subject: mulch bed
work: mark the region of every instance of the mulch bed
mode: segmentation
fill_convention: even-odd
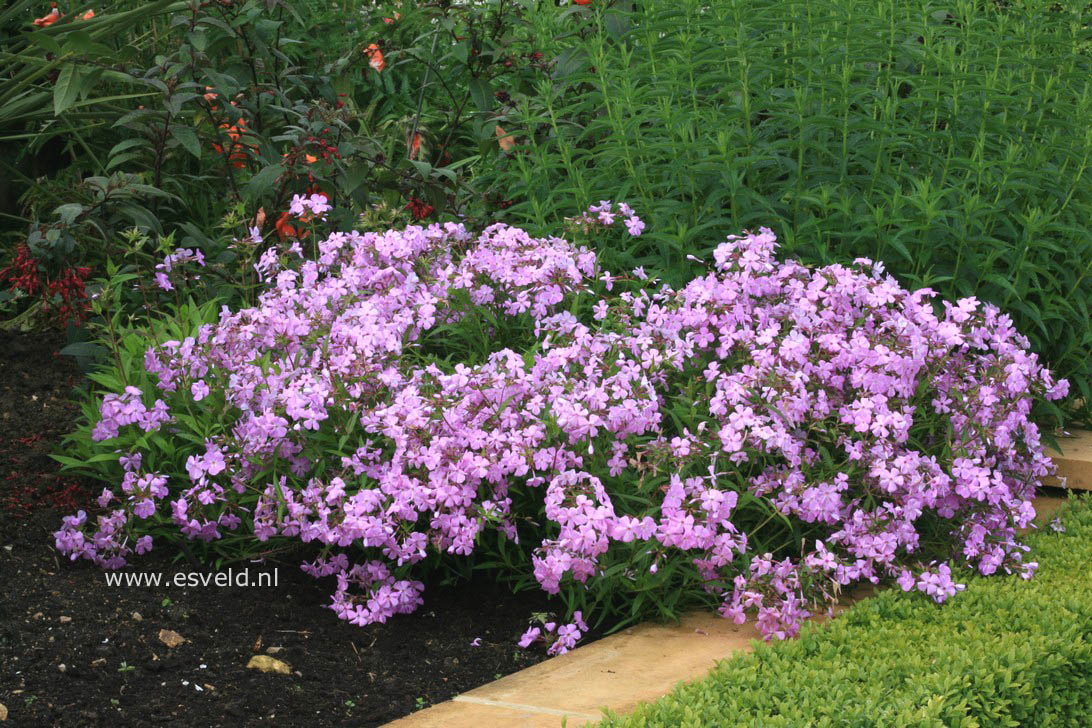
[[[457,588],[429,587],[419,611],[362,629],[339,620],[327,606],[332,587],[299,571],[297,558],[249,565],[252,574],[277,570],[277,587],[187,587],[107,586],[104,572],[88,562],[71,563],[54,551],[52,535],[63,517],[89,504],[102,485],[63,474],[51,457],[79,414],[68,398],[82,378],[72,359],[55,354],[65,343],[57,334],[0,334],[0,701],[9,711],[9,723],[18,726],[184,726],[331,725],[376,726],[546,659],[542,649],[522,651],[515,644],[532,614],[552,609],[544,593],[537,591],[515,594],[491,581],[474,582]],[[214,571],[213,567],[171,561],[171,554],[154,551],[129,568],[143,572]],[[270,655],[290,666],[290,674],[263,673],[245,666],[257,654]],[[171,630],[186,640],[172,649],[159,638],[161,630]]]

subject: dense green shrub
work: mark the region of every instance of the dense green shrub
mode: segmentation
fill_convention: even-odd
[[[631,728],[715,726],[812,726],[816,728],[839,726],[1085,726],[1092,711],[1092,574],[1087,567],[1092,555],[1092,497],[1071,499],[1058,524],[1028,539],[1041,568],[1031,582],[969,578],[967,590],[941,609],[920,596],[889,590],[856,605],[843,617],[824,627],[806,626],[799,640],[757,648],[753,654],[724,661],[704,680],[677,688],[673,694],[626,717],[610,716],[600,727]]]
[[[651,232],[622,250],[602,251],[605,265],[623,270],[642,264],[677,284],[697,268],[686,256],[705,257],[719,236],[765,223],[785,242],[787,252],[811,263],[867,257],[882,260],[904,285],[933,288],[948,298],[975,295],[1008,310],[1056,372],[1073,380],[1075,394],[1092,400],[1092,229],[1092,170],[1092,70],[1087,3],[864,2],[859,0],[749,1],[651,0],[628,12],[618,4],[598,3],[562,16],[540,6],[539,12],[559,22],[558,40],[550,47],[553,77],[514,99],[504,124],[518,145],[494,167],[477,166],[477,187],[515,199],[505,219],[537,233],[576,211],[570,200],[595,201],[615,194],[647,213]]]
[[[280,1],[117,3],[84,21],[82,5],[60,2],[57,21],[38,28],[30,20],[47,6],[23,0],[0,15],[0,32],[18,61],[0,74],[0,98],[10,101],[0,112],[0,142],[15,145],[0,164],[8,176],[2,230],[21,275],[7,277],[0,304],[8,313],[34,314],[52,304],[47,283],[89,268],[99,275],[110,257],[147,284],[154,266],[177,246],[202,251],[208,261],[243,268],[231,237],[288,238],[303,233],[287,221],[286,207],[293,194],[318,191],[337,204],[338,223],[347,228],[361,215],[388,224],[453,212],[466,164],[498,152],[494,107],[545,69],[532,52],[519,3],[405,6],[398,9],[373,3],[351,8],[345,3]],[[131,312],[148,311],[148,289],[122,299]],[[227,303],[246,301],[243,293],[221,285],[216,290]],[[125,233],[135,226],[145,238]]]
[[[148,187],[135,175],[115,175],[111,180],[101,177],[83,183],[81,168],[70,161],[78,154],[87,155],[94,165],[96,154],[87,143],[103,125],[103,114],[121,115],[147,93],[118,91],[118,81],[128,77],[118,69],[124,59],[146,51],[150,44],[148,31],[162,15],[185,7],[184,1],[116,2],[106,14],[95,15],[93,9],[74,3],[52,3],[18,0],[0,10],[0,164],[0,234],[4,247],[0,307],[7,312],[23,312],[14,320],[3,323],[6,328],[33,326],[35,317],[44,312],[63,324],[83,318],[87,296],[82,285],[91,272],[73,252],[75,242],[68,230],[75,217],[74,195],[97,212],[92,223],[102,235],[120,225],[146,224],[152,217],[142,203],[148,197],[162,197],[160,191]],[[48,188],[63,190],[62,199],[51,200],[58,221],[52,225],[33,225],[19,210],[32,198],[49,197]],[[60,170],[56,183],[42,183]]]

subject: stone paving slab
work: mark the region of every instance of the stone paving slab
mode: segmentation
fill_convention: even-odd
[[[580,726],[600,719],[600,705],[623,712],[633,709],[640,701],[653,700],[669,692],[678,682],[703,677],[721,659],[750,649],[750,641],[760,637],[752,622],[739,625],[710,613],[696,613],[685,616],[678,625],[641,624],[465,693],[450,701],[388,724],[389,728],[445,728],[465,725],[451,721],[453,716],[473,713],[475,722],[464,724],[482,728],[526,726],[562,726],[562,716],[568,716],[567,726]],[[534,721],[516,716],[519,711],[534,715]]]
[[[385,728],[560,728],[566,719],[568,728],[577,728],[590,721],[596,722],[601,714],[585,715],[573,712],[560,714],[521,707],[477,703],[457,698],[453,701],[447,701],[387,724]]]
[[[464,696],[549,708],[570,710],[599,717],[599,706],[608,705],[616,711],[631,711],[640,701],[657,698],[670,691],[678,682],[704,676],[723,658],[741,651],[749,651],[751,640],[761,637],[751,622],[739,625],[710,613],[696,613],[685,616],[678,625],[645,624],[629,629],[469,692]]]
[[[1046,524],[1053,516],[1055,512],[1059,509],[1066,499],[1054,496],[1040,496],[1035,498],[1033,502],[1036,512],[1035,522],[1041,526]]]
[[[1055,462],[1058,467],[1058,477],[1066,477],[1066,486],[1071,489],[1092,490],[1092,431],[1074,431],[1071,437],[1058,438],[1058,444],[1062,451],[1061,453],[1048,448],[1047,453]],[[1057,478],[1043,480],[1046,485],[1057,485],[1061,482]]]
[[[639,703],[657,699],[670,692],[680,682],[702,678],[721,660],[752,649],[752,641],[761,638],[752,620],[739,626],[710,612],[698,612],[685,615],[678,624],[643,623],[463,694],[454,699],[387,724],[387,728],[516,728],[560,727],[565,717],[569,728],[600,720],[602,706],[621,713],[633,710]],[[847,602],[871,594],[871,588],[857,591]]]

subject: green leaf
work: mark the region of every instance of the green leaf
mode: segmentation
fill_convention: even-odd
[[[110,152],[109,156],[113,157],[116,154],[120,154],[125,151],[134,147],[144,146],[146,144],[145,140],[138,137],[135,139],[127,139],[114,145]]]
[[[32,42],[43,49],[47,52],[58,56],[62,54],[62,49],[60,44],[57,40],[46,33],[40,32],[36,32],[30,36]]]
[[[84,206],[78,203],[68,203],[59,206],[54,210],[54,214],[60,217],[61,222],[66,225],[72,225],[76,219],[84,211]]]
[[[65,469],[85,467],[86,463],[84,461],[66,456],[51,454],[49,457],[65,466]]]
[[[135,227],[142,228],[158,234],[162,234],[162,227],[158,219],[153,213],[143,206],[133,203],[128,203],[117,206],[118,213],[132,221]]]
[[[583,48],[577,47],[572,47],[563,51],[556,59],[552,75],[553,79],[563,79],[576,73],[583,69],[587,62],[587,53]]]
[[[463,158],[445,166],[444,169],[454,171],[466,165],[475,163],[481,159],[480,153]]]
[[[119,453],[102,453],[93,456],[85,461],[90,464],[93,463],[115,461],[119,459]]]
[[[488,113],[493,107],[494,96],[492,87],[488,80],[483,78],[473,78],[470,82],[470,92],[476,106],[481,113]]]
[[[59,74],[54,88],[53,103],[55,116],[61,116],[77,99],[79,94],[81,81],[79,71],[74,64],[64,65]]]
[[[467,43],[464,42],[455,44],[452,48],[451,55],[457,63],[457,65],[463,66],[467,65],[469,58],[469,48]]]
[[[66,52],[73,52],[86,55],[102,49],[101,44],[95,44],[90,34],[84,30],[75,30],[66,34],[63,50]]]
[[[444,167],[433,168],[433,175],[445,177],[454,183],[456,180],[456,176],[455,172],[448,168]]]
[[[131,197],[135,197],[143,195],[152,197],[173,198],[174,195],[151,185],[142,184],[133,182],[127,180],[122,187],[118,188],[114,195],[121,191],[129,191]],[[136,175],[129,175],[129,179],[135,179]]]
[[[630,13],[611,11],[604,14],[604,23],[607,34],[616,39],[621,39],[632,29],[633,24],[630,18]]]
[[[198,31],[189,34],[188,39],[195,49],[202,53],[206,51],[208,44],[208,34]]]
[[[201,146],[195,129],[191,126],[175,124],[170,126],[170,134],[184,148],[197,158],[201,158]]]
[[[360,187],[368,177],[371,171],[370,165],[362,162],[353,165],[347,169],[344,177],[345,181],[343,185],[343,189],[346,193],[350,194]]]
[[[246,187],[246,194],[251,200],[255,200],[270,189],[284,171],[284,166],[280,163],[276,163],[265,167],[251,178]]]
[[[92,342],[76,342],[66,346],[59,351],[59,354],[65,356],[80,356],[93,357],[106,353],[106,348]]]
[[[427,162],[416,160],[409,160],[414,167],[415,167],[422,178],[428,180],[431,176],[433,169],[432,165]]]

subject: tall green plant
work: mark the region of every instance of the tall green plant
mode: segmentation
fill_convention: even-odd
[[[674,283],[687,279],[717,237],[762,223],[774,228],[790,253],[815,263],[866,257],[882,260],[901,282],[912,287],[932,287],[946,297],[977,296],[1007,310],[1058,374],[1072,378],[1077,397],[1092,401],[1092,234],[1087,221],[1092,218],[1092,60],[1087,53],[1090,8],[1031,1],[1007,3],[808,0],[715,3],[651,0],[631,10],[599,3],[564,14],[548,8],[561,29],[550,49],[554,72],[531,93],[516,98],[505,125],[518,143],[511,155],[475,169],[477,189],[513,198],[507,219],[539,232],[588,202],[613,195],[629,200],[650,222],[650,233],[622,248],[602,252],[609,267],[645,266]]]
[[[103,82],[127,78],[113,66],[121,47],[147,37],[138,30],[154,17],[184,8],[189,4],[183,0],[155,0],[129,9],[119,8],[84,19],[85,8],[72,4],[71,12],[46,27],[35,26],[30,21],[36,11],[43,11],[46,4],[32,0],[17,0],[0,12],[0,60],[0,141],[36,139],[39,143],[50,136],[70,131],[80,123],[98,117],[93,108],[133,98],[133,94],[100,93]]]

